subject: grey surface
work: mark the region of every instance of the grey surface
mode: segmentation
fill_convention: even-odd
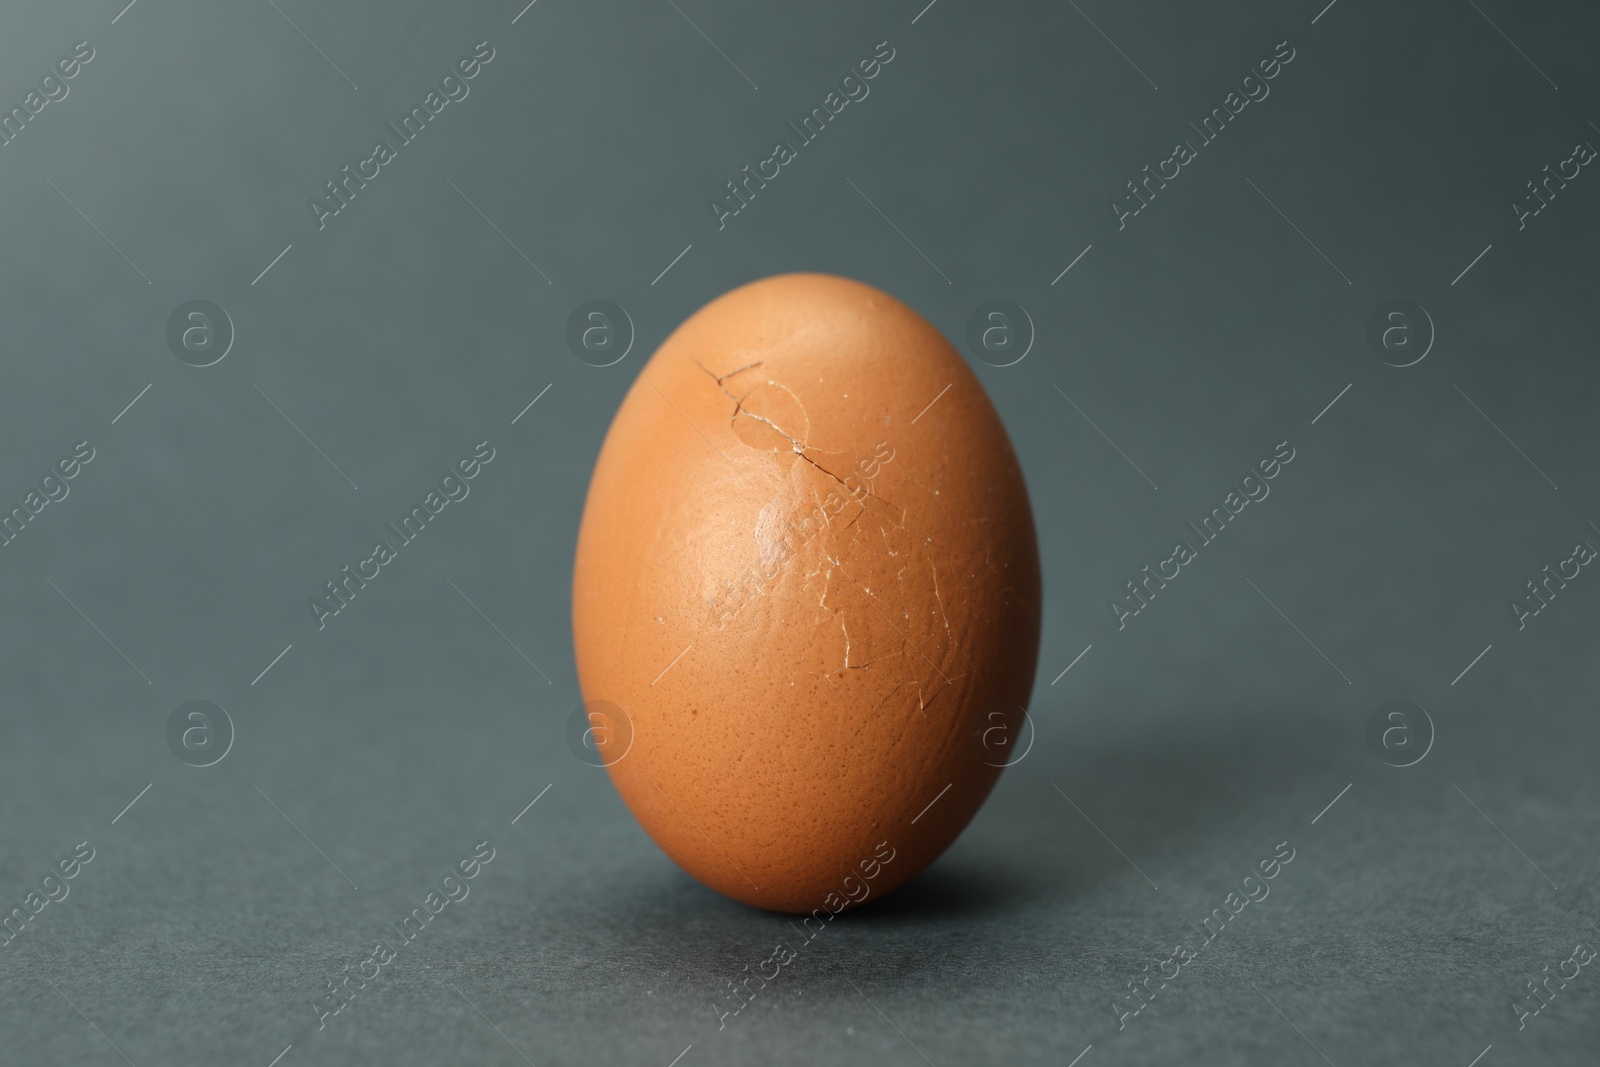
[[[0,14],[0,101],[10,106],[80,38],[97,56],[0,156],[4,360],[0,394],[0,499],[14,501],[84,438],[97,456],[1,555],[0,892],[9,910],[80,840],[97,855],[0,957],[0,1062],[261,1064],[422,1063],[669,1064],[795,1063],[1071,1063],[1251,1063],[1471,1063],[1589,1064],[1600,1029],[1600,977],[1585,971],[1519,1033],[1512,1002],[1597,931],[1596,594],[1587,569],[1520,632],[1507,601],[1594,530],[1594,299],[1600,179],[1585,171],[1520,232],[1509,202],[1594,129],[1597,14],[1581,4],[1076,4],[534,4],[406,5],[77,1]],[[712,1006],[792,928],[703,890],[649,844],[603,776],[568,752],[562,730],[577,699],[568,622],[570,563],[586,479],[610,415],[649,352],[684,316],[734,284],[795,268],[842,272],[896,293],[957,339],[977,304],[999,296],[1029,310],[1038,342],[1015,367],[975,366],[1015,437],[1037,512],[1047,590],[1033,748],[950,852],[901,893],[838,919],[721,1031]],[[483,438],[498,454],[459,503],[320,633],[306,600]],[[705,201],[882,39],[897,50],[870,90],[721,232]],[[321,232],[305,202],[481,39],[497,56],[433,125]],[[1283,439],[1297,458],[1149,607],[1120,631],[1106,604]],[[1287,38],[1297,57],[1201,156],[1120,232],[1105,203]],[[496,858],[372,986],[319,1033],[311,1003],[484,838]],[[1169,988],[1119,1032],[1112,1003],[1285,840],[1296,857]],[[625,306],[639,334],[626,360],[597,370],[566,351],[566,316],[591,297]],[[1369,312],[1396,297],[1427,308],[1438,342],[1415,367],[1384,366],[1363,339]],[[1417,766],[1386,767],[1362,739],[1371,711],[1397,697],[1427,708],[1438,738]],[[225,307],[239,335],[225,360],[196,369],[166,350],[167,315],[197,297]],[[197,770],[167,750],[167,717],[191,698],[226,707],[238,736],[224,760]]]

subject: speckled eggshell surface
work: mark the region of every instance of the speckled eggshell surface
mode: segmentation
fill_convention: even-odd
[[[1037,546],[1026,488],[1005,429],[976,378],[944,336],[905,304],[867,285],[826,274],[792,274],[763,279],[720,296],[684,322],[645,365],[617,413],[597,460],[579,533],[574,582],[574,651],[585,701],[619,706],[625,719],[594,735],[615,787],[649,836],[686,872],[736,900],[780,911],[832,913],[895,889],[936,859],[975,815],[1005,764],[1020,755],[1038,648],[1041,592]]]

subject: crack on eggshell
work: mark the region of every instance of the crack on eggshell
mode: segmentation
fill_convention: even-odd
[[[832,478],[843,487],[845,483],[839,477],[819,464],[808,455],[806,447],[802,446],[796,445],[795,451],[798,456],[806,461],[818,470]]]
[[[900,688],[906,684],[904,681],[896,683],[874,707],[869,713],[869,717],[881,708]]]
[[[906,683],[902,681],[894,684],[890,689],[873,707],[861,721],[851,739],[854,741],[883,707]]]
[[[702,370],[724,394],[737,403],[737,398],[727,390],[721,386],[721,379],[713,372],[700,363],[698,359],[692,360],[698,368]]]
[[[847,614],[841,611],[836,616],[839,620],[845,643],[844,654],[844,661],[842,670],[847,670],[850,666],[850,655],[851,645],[849,631],[848,619]]]
[[[945,629],[947,640],[952,638],[948,617],[942,601],[938,583],[937,564],[930,560],[929,564],[933,580],[933,590],[940,617]]]
[[[765,360],[756,360],[715,378],[719,385],[724,381],[748,370],[764,365]]]
[[[769,418],[754,413],[744,409],[742,401],[737,401],[734,409],[733,419],[743,416],[765,424],[781,437],[788,441],[796,454],[802,453],[804,446],[797,442]]]
[[[722,382],[741,373],[763,365],[765,360],[757,360],[719,376],[706,367],[697,359],[693,359],[694,364],[710,377],[717,386],[721,388]],[[726,389],[722,389],[725,394],[737,402],[738,398],[729,393]]]

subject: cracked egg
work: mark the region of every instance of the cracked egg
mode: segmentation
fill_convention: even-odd
[[[941,854],[976,814],[1007,761],[995,759],[996,743],[1020,736],[1036,663],[1040,621],[1040,575],[1034,526],[1023,478],[1004,427],[976,378],[944,336],[907,306],[871,286],[825,274],[792,274],[756,281],[715,299],[678,327],[646,364],[615,415],[594,470],[578,538],[573,593],[574,645],[583,697],[620,705],[633,728],[625,757],[595,742],[616,789],[648,835],[683,869],[711,888],[750,905],[824,917],[902,886]]]

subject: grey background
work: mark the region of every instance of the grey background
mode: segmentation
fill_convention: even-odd
[[[9,109],[80,38],[97,56],[0,156],[0,496],[9,506],[84,438],[98,455],[0,556],[0,901],[8,911],[81,839],[98,855],[0,956],[0,1059],[7,1063],[262,1064],[369,1063],[991,1063],[1471,1063],[1592,1063],[1600,979],[1585,971],[1519,1033],[1512,1001],[1597,931],[1596,599],[1588,569],[1521,632],[1506,602],[1594,530],[1596,246],[1600,183],[1587,169],[1520,233],[1509,202],[1595,130],[1597,13],[1581,4],[1303,2],[734,5],[709,2],[362,4],[72,0],[0,14],[0,101]],[[1015,367],[975,366],[1016,441],[1037,513],[1047,595],[1031,750],[948,854],[900,893],[840,918],[722,1031],[712,1006],[790,930],[785,919],[719,899],[672,866],[562,737],[577,694],[569,631],[569,568],[587,476],[614,407],[655,344],[710,297],[758,276],[799,269],[844,273],[892,291],[958,340],[973,307],[998,296],[1029,310],[1038,341]],[[320,633],[305,601],[482,439],[498,451],[470,492]],[[720,233],[704,202],[883,39],[897,56],[831,127]],[[1105,604],[1282,439],[1298,451],[1271,489],[1123,631]],[[320,233],[305,204],[482,39],[497,51],[470,89]],[[381,978],[319,1033],[310,1003],[483,838],[497,857]],[[1105,204],[1286,39],[1297,57],[1197,161],[1119,232]],[[1112,1004],[1285,839],[1297,857],[1180,978],[1119,1033]],[[639,332],[627,360],[596,370],[566,351],[566,316],[591,297],[622,304]],[[1438,341],[1416,367],[1385,367],[1363,340],[1368,313],[1394,297],[1427,307]],[[1362,739],[1371,710],[1397,697],[1429,709],[1438,739],[1416,767],[1386,767]],[[238,330],[227,359],[200,370],[166,350],[167,315],[196,297],[222,304]],[[195,770],[167,750],[167,716],[197,697],[226,707],[238,734],[227,759]]]

